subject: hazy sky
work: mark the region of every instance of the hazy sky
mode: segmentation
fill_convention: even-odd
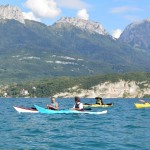
[[[119,36],[122,31],[126,26],[135,21],[138,21],[150,17],[150,0],[1,0],[0,3],[2,5],[10,4],[11,5],[15,5],[19,7],[24,13],[24,17],[28,19],[35,20],[45,23],[45,24],[50,25],[62,17],[77,17],[82,18],[88,20],[92,20],[101,23],[106,30],[111,34],[114,34],[116,37]]]

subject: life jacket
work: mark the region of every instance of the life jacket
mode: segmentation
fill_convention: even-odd
[[[80,102],[75,104],[75,108],[79,108]]]
[[[103,105],[103,101],[102,100],[98,100],[97,99],[96,104]]]
[[[79,107],[81,103],[80,101],[79,103],[77,103],[75,104],[75,108],[81,108]],[[84,111],[84,109],[80,109],[80,111]]]

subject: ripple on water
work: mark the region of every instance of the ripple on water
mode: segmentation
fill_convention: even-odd
[[[0,124],[1,122],[0,130],[1,134],[0,139],[0,149],[42,149],[47,150],[51,149],[58,150],[82,149],[89,150],[105,150],[103,149],[112,150],[149,150],[150,145],[149,143],[150,135],[149,126],[150,114],[150,109],[137,109],[134,107],[134,103],[138,99],[122,99],[116,100],[111,99],[108,101],[114,101],[114,107],[108,108],[108,113],[103,115],[72,114],[57,114],[53,115],[37,114],[19,114],[11,107],[14,105],[30,106],[36,103],[42,106],[50,101],[46,98],[43,105],[43,100],[39,99],[21,99],[21,101],[18,99],[8,99],[4,101],[2,100],[3,107],[1,108],[0,115]],[[66,100],[59,100],[59,105],[68,108],[72,106],[72,101]],[[105,110],[101,108],[99,109],[93,109],[93,111],[100,111]],[[90,102],[90,99],[87,100]]]

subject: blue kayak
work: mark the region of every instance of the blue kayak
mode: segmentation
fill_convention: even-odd
[[[98,112],[84,111],[70,110],[69,109],[65,110],[52,110],[46,109],[37,105],[34,105],[36,109],[37,109],[39,113],[52,114],[106,114],[107,112],[107,110],[102,111]]]

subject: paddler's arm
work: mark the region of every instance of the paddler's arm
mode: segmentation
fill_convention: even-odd
[[[150,102],[143,100],[139,100],[140,102],[145,103],[150,103]]]
[[[55,111],[56,110],[58,110],[58,103],[56,103]]]
[[[75,104],[72,109],[71,107],[70,110],[79,110],[79,108],[75,108]]]
[[[139,102],[146,103],[146,101],[141,99],[142,100],[138,100],[141,101]]]
[[[79,108],[73,108],[70,110],[82,110]]]
[[[57,110],[58,110],[58,103],[56,103],[56,107],[51,106],[52,109]]]
[[[54,107],[51,105],[47,105],[47,109],[58,110],[58,103],[56,103],[56,107]]]

